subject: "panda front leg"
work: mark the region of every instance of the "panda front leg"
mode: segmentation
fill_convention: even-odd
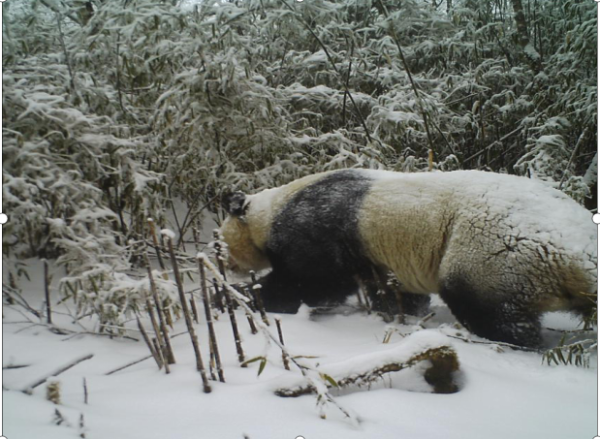
[[[496,341],[537,349],[543,346],[541,332],[540,314],[527,301],[523,300],[523,295],[518,293],[512,294],[486,294],[474,288],[467,282],[459,278],[455,278],[452,280],[443,282],[440,295],[460,323],[473,333],[481,337]],[[491,299],[494,297],[501,297],[504,299]]]
[[[261,285],[261,294],[266,311],[280,313],[296,313],[303,302],[310,307],[340,305],[352,293],[356,291],[358,287],[354,279],[347,277],[341,277],[334,279],[302,279],[285,272],[274,270],[256,281]]]
[[[260,293],[266,312],[285,313],[296,313],[302,302],[299,293],[299,285],[288,278],[282,277],[273,271],[258,279],[255,283],[261,285]]]

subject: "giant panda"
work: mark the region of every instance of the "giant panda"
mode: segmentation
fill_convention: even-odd
[[[272,269],[261,281],[267,311],[296,312],[302,302],[312,306],[328,300],[339,301],[356,289],[357,279],[370,277],[373,272],[393,272],[405,292],[420,294],[438,293],[459,322],[476,335],[496,341],[537,348],[542,346],[540,317],[543,312],[561,310],[591,313],[597,293],[597,233],[589,212],[562,192],[527,178],[479,171],[411,173],[352,169],[326,172],[304,177],[283,186],[248,195],[238,192],[231,194],[224,202],[228,215],[220,230],[229,250],[230,267],[238,271]]]

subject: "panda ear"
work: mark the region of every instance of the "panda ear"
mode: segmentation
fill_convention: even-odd
[[[240,217],[244,215],[249,207],[249,203],[246,202],[246,196],[243,192],[237,191],[232,193],[224,195],[222,200],[222,204],[224,208],[229,214],[233,216]]]

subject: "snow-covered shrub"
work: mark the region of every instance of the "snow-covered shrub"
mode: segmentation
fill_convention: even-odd
[[[74,318],[78,320],[87,317],[93,316],[97,318],[98,332],[122,336],[125,332],[124,323],[134,318],[136,314],[145,311],[147,298],[151,297],[150,284],[148,277],[137,279],[125,273],[115,272],[114,267],[107,264],[97,264],[92,267],[83,267],[75,273],[61,279],[59,288],[63,295],[65,300],[70,299],[75,303]],[[163,308],[179,314],[179,307],[176,287],[174,283],[155,274],[154,278],[158,294],[161,299]]]

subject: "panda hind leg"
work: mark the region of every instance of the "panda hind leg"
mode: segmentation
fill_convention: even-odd
[[[513,299],[523,296],[518,294],[509,295],[506,301],[494,302],[490,300],[491,295],[487,296],[476,290],[467,282],[459,278],[444,283],[440,291],[440,295],[458,321],[470,331],[479,336],[494,341],[502,342],[535,349],[540,349],[543,345],[541,333],[540,313],[535,311],[525,302]]]
[[[419,317],[425,317],[430,311],[431,296],[424,294],[409,293],[403,292],[401,296],[403,312],[406,314]]]

